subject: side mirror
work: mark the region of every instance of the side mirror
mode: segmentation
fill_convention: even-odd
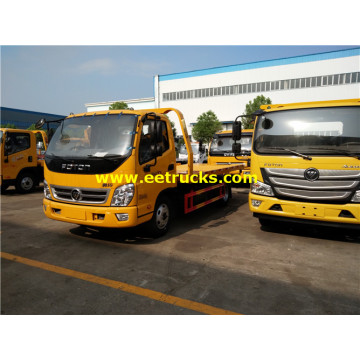
[[[232,152],[236,155],[234,156],[240,155],[241,151],[241,144],[239,143],[233,143],[232,146]]]
[[[267,130],[273,127],[273,121],[271,119],[265,118],[264,119],[261,124],[262,128],[266,130]]]
[[[46,123],[46,119],[44,118],[42,118],[36,122],[35,127],[37,130],[42,128],[45,123]]]
[[[240,122],[236,120],[235,121],[232,126],[232,139],[235,141],[237,141],[241,139],[241,122]]]

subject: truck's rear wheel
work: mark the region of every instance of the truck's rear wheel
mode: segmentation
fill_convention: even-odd
[[[21,174],[20,173],[17,179],[15,184],[16,190],[20,193],[26,193],[30,192],[34,189],[36,184],[35,180],[35,176],[31,173],[29,172],[25,172]]]
[[[224,197],[218,201],[218,202],[220,206],[226,206],[228,204],[229,200],[231,197],[231,186],[228,184],[224,184]]]
[[[152,219],[146,224],[146,229],[149,234],[154,237],[158,237],[164,235],[168,230],[171,219],[172,213],[172,206],[170,200],[165,196],[161,196],[157,199]]]

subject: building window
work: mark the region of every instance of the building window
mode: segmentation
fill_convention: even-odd
[[[351,83],[356,83],[357,81],[357,73],[355,72],[351,74]]]
[[[181,100],[195,98],[241,94],[270,91],[294,89],[314,87],[325,86],[330,86],[356,83],[360,82],[360,72],[355,72],[351,73],[348,73],[301,78],[296,79],[282,80],[244,84],[192,90],[164,93],[162,95],[162,101],[168,101]]]

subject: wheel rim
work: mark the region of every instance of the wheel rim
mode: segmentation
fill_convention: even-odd
[[[25,176],[27,177],[24,177],[21,181],[21,187],[22,189],[27,191],[31,189],[33,186],[33,181],[31,177]]]
[[[166,204],[162,203],[158,208],[156,212],[156,224],[157,228],[161,230],[165,228],[167,225],[169,221],[169,215],[170,213],[169,208]]]

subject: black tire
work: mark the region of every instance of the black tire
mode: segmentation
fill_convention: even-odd
[[[219,206],[226,206],[228,203],[232,195],[231,190],[231,186],[228,184],[224,184],[225,194],[225,196],[217,202]]]
[[[19,174],[16,180],[15,189],[16,187],[17,192],[22,193],[28,193],[34,190],[34,189],[36,185],[36,178],[33,173],[29,172],[25,172]]]
[[[171,221],[173,209],[172,204],[168,197],[160,194],[156,202],[152,219],[145,225],[146,232],[152,237],[156,238],[161,236],[167,233]]]

